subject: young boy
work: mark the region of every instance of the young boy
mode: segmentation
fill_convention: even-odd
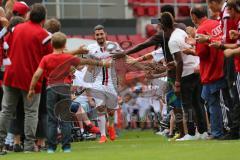
[[[62,121],[57,118],[55,114],[55,109],[56,104],[62,100],[71,98],[70,89],[71,79],[69,76],[70,71],[72,67],[76,67],[76,69],[78,65],[92,65],[109,67],[111,65],[108,63],[86,59],[82,59],[75,57],[71,54],[64,53],[66,42],[66,35],[60,32],[55,32],[52,37],[52,45],[54,50],[53,53],[43,57],[36,72],[34,74],[30,85],[28,97],[30,101],[35,92],[34,90],[37,83],[40,78],[44,72],[47,78],[47,101],[48,123],[47,127],[48,133],[47,137],[49,146],[48,147],[48,153],[54,153],[57,147],[57,128],[59,124],[63,135],[62,144],[62,148],[64,152],[71,152],[71,148],[70,144],[71,138],[71,122]],[[70,104],[66,104],[70,106]]]

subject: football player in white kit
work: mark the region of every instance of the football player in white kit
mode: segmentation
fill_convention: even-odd
[[[89,70],[91,74],[95,86],[92,88],[90,88],[90,94],[94,98],[96,102],[96,106],[98,111],[99,121],[98,121],[101,134],[101,139],[100,137],[99,143],[103,143],[107,142],[105,125],[106,127],[106,114],[108,115],[108,119],[109,123],[108,128],[108,132],[110,140],[114,141],[116,136],[114,126],[114,113],[117,108],[117,104],[118,100],[116,88],[117,84],[117,78],[114,67],[109,68],[103,67],[95,67]],[[122,51],[118,44],[119,43],[107,41],[107,35],[102,25],[97,25],[94,29],[94,35],[96,43],[88,45],[87,49],[89,50],[88,55],[91,58],[101,60],[111,60],[112,56],[111,52],[117,52]]]

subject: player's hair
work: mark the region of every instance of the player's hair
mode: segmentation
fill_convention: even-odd
[[[174,7],[171,5],[165,5],[161,7],[161,13],[166,12],[172,13],[171,14],[175,19],[175,14]]]
[[[190,13],[191,11],[191,14],[193,14],[199,19],[207,16],[207,9],[205,7],[201,6],[195,6],[191,9]]]
[[[49,19],[45,22],[44,27],[47,31],[53,34],[53,33],[58,32],[59,32],[61,28],[61,24],[60,21],[55,18],[50,18],[52,19]]]
[[[171,13],[167,12],[163,12],[165,13],[162,13],[160,19],[159,18],[160,23],[165,27],[163,28],[168,28],[172,29],[174,27],[174,23],[173,16],[172,17]]]
[[[45,21],[46,15],[46,10],[45,6],[39,3],[35,3],[37,4],[32,5],[30,13],[30,19],[32,22],[39,23],[43,21],[44,19]]]
[[[99,30],[104,30],[104,26],[102,25],[98,25],[94,27],[94,31]]]
[[[52,40],[51,40],[53,48],[56,49],[61,49],[65,47],[67,39],[67,37],[64,33],[60,32],[57,32],[52,35]]]

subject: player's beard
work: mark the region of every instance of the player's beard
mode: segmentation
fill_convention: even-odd
[[[98,44],[101,46],[103,46],[105,42],[106,41],[102,38],[98,39],[97,40]]]

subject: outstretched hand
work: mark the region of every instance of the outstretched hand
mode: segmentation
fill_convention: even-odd
[[[220,41],[217,41],[213,42],[209,44],[209,47],[220,48],[221,44],[221,42]]]
[[[185,39],[185,43],[186,43],[192,46],[196,45],[196,40],[194,38],[190,37],[186,37]]]
[[[227,58],[232,56],[233,54],[233,49],[227,49],[223,51],[225,52],[224,53],[225,57],[227,57]]]
[[[237,40],[239,36],[239,32],[235,30],[230,30],[229,33],[230,39],[236,40],[236,38]]]
[[[117,53],[112,53],[112,56],[114,60],[117,59],[124,58],[126,56],[125,52],[121,52]]]
[[[0,23],[1,23],[3,27],[8,27],[9,25],[9,20],[8,22],[7,18],[3,17],[0,17]]]
[[[81,45],[77,50],[76,53],[79,54],[88,54],[89,50],[87,49],[86,49],[85,45]]]
[[[199,34],[195,36],[196,42],[201,43],[205,43],[209,41],[210,37],[210,35]]]

